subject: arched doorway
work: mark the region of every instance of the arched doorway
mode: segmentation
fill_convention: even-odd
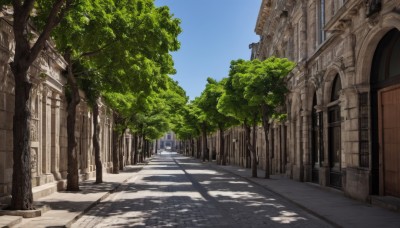
[[[315,183],[319,183],[319,170],[321,165],[322,149],[321,147],[322,143],[321,144],[322,136],[322,112],[318,112],[316,108],[317,104],[317,96],[315,93],[313,98],[312,113],[312,121],[311,142],[311,149],[312,147],[311,154],[312,178],[310,179]]]
[[[342,181],[341,158],[341,115],[340,110],[339,99],[341,87],[341,81],[339,75],[337,74],[334,79],[332,89],[331,96],[331,100],[330,104],[333,104],[328,109],[328,150],[330,171],[329,178],[329,182],[330,186],[337,188],[342,188]]]
[[[371,87],[372,127],[371,131],[372,143],[372,168],[380,173],[373,181],[374,186],[373,191],[382,195],[387,195],[400,197],[400,122],[399,118],[400,108],[400,31],[396,29],[392,29],[382,38],[377,47],[374,55],[371,73]]]

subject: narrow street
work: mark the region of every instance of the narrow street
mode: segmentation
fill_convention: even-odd
[[[72,225],[72,227],[211,227],[278,227],[282,226],[299,227],[330,227],[330,225],[285,200],[266,190],[232,174],[216,170],[193,159],[184,157],[174,153],[165,152],[157,156],[136,175],[123,185],[113,194],[93,208]]]

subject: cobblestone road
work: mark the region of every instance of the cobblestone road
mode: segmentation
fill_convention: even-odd
[[[262,188],[234,175],[210,168],[196,160],[165,152],[161,155],[157,156],[135,176],[122,186],[118,191],[96,206],[74,223],[72,227],[279,227],[283,226],[292,227],[329,227],[328,224],[285,200]]]

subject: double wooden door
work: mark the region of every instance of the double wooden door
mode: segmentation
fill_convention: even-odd
[[[378,107],[379,135],[380,161],[381,161],[380,176],[381,184],[380,192],[385,195],[389,195],[397,197],[400,197],[400,85],[395,86],[383,89],[378,92]]]

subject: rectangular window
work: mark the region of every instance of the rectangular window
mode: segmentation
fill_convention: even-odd
[[[368,168],[369,166],[369,118],[368,96],[368,92],[364,92],[359,95],[359,140],[360,138],[359,147],[359,159],[360,167]]]
[[[322,43],[325,40],[326,36],[324,29],[325,23],[325,0],[319,0],[319,3],[317,7],[317,23],[318,21],[317,35],[318,45]]]

